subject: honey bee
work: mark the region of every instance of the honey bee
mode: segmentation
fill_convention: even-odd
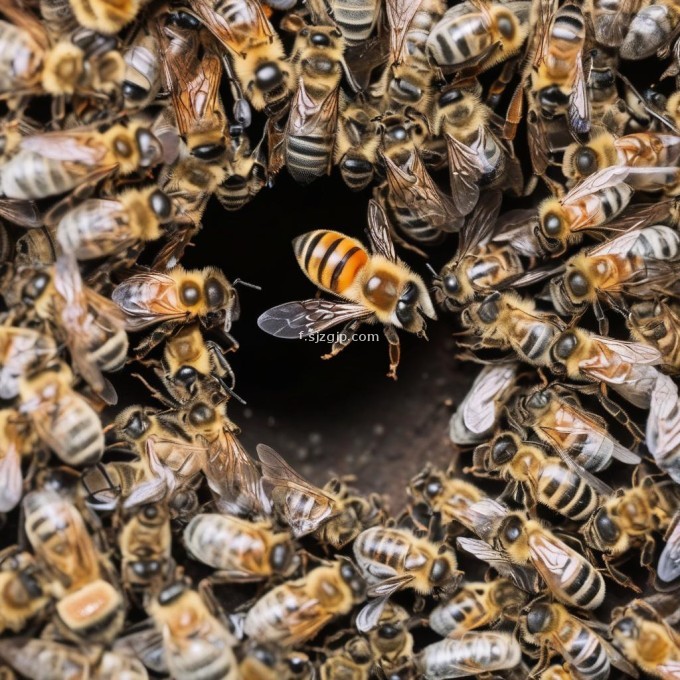
[[[678,438],[680,434],[680,397],[678,393],[678,387],[674,380],[664,374],[660,374],[652,391],[647,422],[645,442],[658,467],[669,475],[676,483],[680,483],[680,444]]]
[[[0,410],[0,450],[3,454],[0,458],[0,512],[5,513],[16,507],[21,499],[23,491],[23,479],[21,466],[22,458],[33,454],[37,448],[37,439],[35,433],[26,420],[17,410],[10,408]]]
[[[661,359],[659,351],[644,344],[621,341],[606,337],[596,335],[580,328],[574,328],[561,334],[554,342],[550,351],[551,357],[564,372],[572,379],[603,382],[635,406],[645,409],[649,408],[651,393],[660,372],[654,367],[659,364]]]
[[[51,335],[44,334],[29,328],[2,325],[0,329],[0,399],[7,400],[12,399],[19,394],[19,381],[21,376],[29,372],[39,364],[47,363],[52,359],[56,358],[57,350],[56,342]]]
[[[537,366],[547,366],[549,362],[548,352],[556,339],[565,328],[564,322],[555,314],[538,311],[532,299],[519,297],[515,292],[502,292],[495,291],[480,302],[474,302],[462,311],[461,319],[464,326],[469,329],[470,334],[480,338],[473,347],[489,347],[501,349],[512,349],[521,360]]]
[[[188,551],[193,558],[218,570],[212,577],[227,582],[244,582],[265,580],[275,576],[290,576],[300,564],[295,552],[295,547],[288,534],[283,532],[274,532],[268,522],[253,522],[227,515],[211,513],[195,515],[184,530],[184,542]]]
[[[617,49],[607,48],[599,45],[590,50],[591,65],[589,77],[586,84],[593,126],[604,123],[608,114],[615,106],[619,99],[616,74],[619,66],[619,57]]]
[[[0,657],[24,677],[34,679],[55,680],[66,677],[88,677],[92,669],[93,664],[91,658],[84,652],[72,646],[50,640],[36,639],[17,639],[7,638],[0,641]],[[8,680],[15,680],[17,676],[13,674],[9,676],[1,675]],[[143,676],[139,678],[135,677],[128,680],[142,680]],[[102,677],[98,675],[92,677]]]
[[[163,381],[170,394],[181,403],[186,403],[196,396],[205,385],[213,383],[227,394],[232,395],[235,382],[235,376],[220,347],[216,342],[205,340],[198,324],[192,324],[182,328],[166,341],[162,362],[162,373]]]
[[[673,583],[680,575],[680,555],[679,551],[680,541],[680,523],[678,520],[680,513],[676,513],[666,531],[666,543],[659,557],[657,567],[657,581],[666,586]]]
[[[0,553],[0,601],[1,605],[0,624],[0,631],[5,633],[8,629],[18,634],[32,620],[44,612],[49,602],[48,596],[43,590],[44,580],[33,556],[27,552],[20,552],[18,548],[8,548]]]
[[[674,372],[680,371],[680,310],[677,305],[672,302],[663,299],[655,302],[647,301],[638,302],[631,305],[627,323],[632,339],[637,342],[644,343],[660,352],[662,361],[661,366],[664,370]]]
[[[354,606],[365,599],[365,583],[352,563],[345,558],[339,558],[327,566],[321,566],[311,570],[304,577],[278,585],[259,598],[247,613],[244,624],[244,631],[249,637],[261,642],[275,642],[285,646],[297,646],[313,638],[334,619],[349,613]]]
[[[342,96],[336,136],[334,162],[339,167],[342,178],[347,186],[353,191],[360,191],[366,188],[374,178],[381,138],[379,126],[380,111],[362,98],[360,93],[353,102]]]
[[[387,601],[375,627],[368,632],[368,643],[375,663],[388,678],[390,671],[404,659],[411,659],[413,652],[413,637],[409,629],[410,614],[403,608]]]
[[[512,0],[504,4],[483,0],[475,0],[449,8],[431,31],[427,40],[427,50],[431,58],[443,69],[458,71],[465,68],[472,68],[477,72],[481,72],[510,57],[519,51],[529,31],[529,15],[530,3],[519,0]]]
[[[563,657],[571,673],[586,680],[605,680],[609,678],[612,664],[636,678],[635,669],[600,635],[589,626],[588,622],[573,615],[562,604],[540,601],[531,604],[520,620],[522,636],[528,643],[538,646],[547,660],[549,654],[556,653]]]
[[[68,501],[52,489],[29,492],[22,501],[26,534],[41,567],[49,578],[48,592],[57,598],[55,622],[62,633],[76,640],[107,644],[113,640],[121,630],[125,619],[125,606],[120,592],[104,578],[105,567],[79,511]]]
[[[539,205],[539,224],[535,234],[543,248],[554,256],[560,255],[570,246],[579,243],[582,239],[584,231],[605,231],[611,228],[607,224],[626,208],[633,194],[633,189],[626,181],[631,173],[630,168],[615,165],[603,169],[587,177],[576,185],[562,198],[553,197],[545,200]]]
[[[663,680],[672,680],[677,677],[680,660],[680,643],[676,632],[658,616],[651,606],[640,600],[634,600],[629,606],[618,608],[612,613],[611,631],[614,644],[628,660],[649,676]]]
[[[339,323],[346,324],[339,338],[334,342],[330,353],[322,357],[327,359],[336,355],[350,343],[356,330],[362,322],[382,323],[389,344],[390,364],[388,376],[395,379],[400,356],[398,328],[423,336],[425,331],[425,317],[437,318],[423,280],[397,258],[384,211],[375,201],[370,201],[368,216],[368,233],[371,245],[370,255],[360,242],[337,232],[321,230],[308,233],[296,238],[293,244],[298,262],[309,279],[323,290],[334,294],[344,301],[331,301],[316,299],[287,303],[270,309],[259,317],[258,324],[261,329],[277,337],[297,339],[322,332]]]
[[[284,146],[285,161],[289,172],[296,181],[306,184],[323,175],[331,173],[335,132],[337,124],[339,101],[339,88],[343,70],[344,40],[340,31],[332,26],[306,26],[301,20],[291,60],[295,68],[298,87],[292,103],[285,131]]]
[[[157,37],[152,33],[144,33],[140,32],[135,39],[123,52],[123,58],[125,62],[125,71],[121,88],[126,110],[143,109],[154,102],[161,88],[161,64],[157,56],[159,52]]]
[[[496,579],[490,582],[474,582],[464,583],[456,594],[450,599],[437,605],[431,612],[428,620],[430,628],[443,637],[457,637],[465,632],[492,625],[501,620],[516,620],[522,608],[527,603],[528,595],[519,589],[509,579]]]
[[[573,393],[560,394],[555,387],[539,387],[518,400],[515,412],[519,425],[530,427],[539,439],[557,452],[565,460],[572,459],[588,472],[599,472],[609,466],[612,458],[627,464],[638,464],[641,460],[639,456],[615,441],[607,431],[604,419],[583,409]]]
[[[319,673],[321,680],[367,680],[371,675],[373,660],[368,641],[364,638],[358,635],[351,638],[340,648],[331,652],[319,667]]]
[[[138,592],[145,598],[159,591],[171,574],[173,566],[171,551],[172,540],[168,509],[161,503],[143,505],[135,509],[124,524],[118,538],[118,543],[121,555],[121,573],[123,582],[134,592]]]
[[[133,122],[126,126],[118,123],[101,133],[85,128],[74,128],[66,131],[41,133],[22,139],[18,152],[4,164],[0,178],[0,190],[6,197],[22,199],[38,199],[61,194],[87,183],[91,183],[113,173],[123,176],[146,171],[160,162],[163,155],[163,150],[158,140],[149,130],[138,123]]]
[[[676,284],[675,264],[680,258],[680,235],[672,228],[662,225],[657,225],[646,228],[630,230],[614,239],[581,251],[567,261],[564,273],[550,282],[551,298],[559,314],[576,314],[589,304],[593,306],[603,334],[607,332],[606,320],[601,308],[600,299],[609,300],[614,304],[625,294],[638,297],[654,295],[667,291],[672,292]]]
[[[197,592],[188,588],[185,584],[178,582],[166,587],[149,603],[148,610],[158,630],[162,633],[164,654],[168,670],[172,676],[193,680],[209,677],[221,678],[225,680],[236,680],[239,676],[238,665],[234,652],[235,639],[225,626],[212,614]]]
[[[167,21],[164,27],[158,24],[157,29],[160,44],[164,86],[170,93],[178,131],[188,147],[189,153],[201,161],[216,162],[225,155],[227,146],[226,128],[227,122],[219,91],[222,74],[222,62],[209,39],[203,39],[200,30],[183,30]]]
[[[107,35],[112,35],[117,33],[123,28],[134,20],[140,9],[149,0],[125,0],[121,2],[115,2],[111,0],[104,0],[100,2],[85,3],[81,0],[68,0],[69,5],[79,24],[94,31]],[[45,0],[53,4],[55,0]]]
[[[368,595],[376,598],[365,607],[358,616],[356,624],[359,631],[367,631],[376,626],[388,597],[399,590],[410,588],[423,595],[448,592],[454,589],[460,579],[461,572],[457,571],[457,561],[454,551],[445,544],[438,544],[425,537],[418,537],[408,530],[390,527],[373,527],[363,531],[356,539],[353,545],[353,553],[359,569],[369,586]]]
[[[549,23],[543,26],[544,34],[541,48],[537,51],[529,77],[529,86],[541,116],[549,120],[566,113],[570,130],[577,137],[582,137],[590,132],[590,114],[583,65],[583,53],[586,37],[586,26],[581,8],[574,4],[566,4],[556,10]]]
[[[368,40],[376,27],[381,16],[381,3],[374,0],[359,0],[349,3],[345,3],[338,0],[329,0],[328,6],[348,45],[358,45]]]
[[[574,462],[567,463],[563,458],[548,455],[542,447],[522,440],[512,431],[498,433],[489,444],[480,445],[474,452],[472,472],[486,476],[498,477],[521,489],[527,495],[531,505],[537,502],[570,519],[583,521],[590,517],[599,506],[602,494],[612,493],[610,488]]]
[[[278,646],[252,642],[246,646],[246,653],[239,665],[240,679],[245,680],[312,680],[315,676],[315,670],[308,656],[302,652],[295,651],[283,652]]]
[[[52,364],[37,372],[21,377],[19,384],[20,412],[28,417],[32,427],[40,441],[46,445],[65,463],[77,466],[92,465],[100,459],[104,450],[104,437],[99,417],[90,404],[72,388],[73,376],[69,367],[63,361]]]
[[[192,442],[205,452],[203,459],[203,471],[209,486],[215,497],[218,509],[229,514],[254,514],[267,515],[271,514],[271,503],[264,492],[259,472],[254,462],[237,439],[238,428],[227,417],[225,403],[213,405],[202,394],[185,406],[178,415],[179,420]]]
[[[155,324],[161,324],[135,349],[139,356],[144,356],[181,325],[197,319],[206,329],[220,326],[227,337],[232,323],[239,315],[238,297],[236,291],[220,270],[210,267],[199,270],[186,270],[179,265],[166,272],[149,271],[133,275],[114,288],[111,298],[124,313],[128,330],[138,331]]]
[[[521,663],[521,650],[517,639],[510,633],[487,631],[476,631],[472,633],[465,633],[456,638],[450,638],[430,644],[416,655],[416,663],[420,676],[428,680],[443,680],[454,677],[475,676],[488,672],[501,671],[514,668]]]
[[[241,88],[256,110],[264,110],[267,116],[277,119],[284,114],[290,98],[292,74],[290,66],[286,63],[284,49],[280,39],[269,21],[265,12],[258,0],[230,0],[224,3],[211,0],[201,0],[183,8],[186,13],[195,15],[224,47],[228,48],[235,75]]]
[[[485,494],[473,484],[458,477],[452,468],[444,472],[428,465],[409,484],[409,493],[415,499],[424,501],[432,511],[441,515],[442,524],[447,527],[447,531],[451,531],[450,525],[455,522],[467,527],[471,524],[467,512],[470,507],[484,498]]]
[[[593,0],[592,5],[589,9],[593,23],[595,39],[599,43],[608,47],[620,47],[633,18],[637,13],[643,3],[643,0],[624,0],[612,2],[605,0]]]
[[[19,271],[9,293],[8,300],[24,305],[30,314],[51,325],[58,338],[66,343],[75,370],[106,403],[115,404],[118,398],[113,387],[101,373],[120,370],[127,359],[128,340],[121,311],[108,299],[83,283],[77,263],[71,255],[64,254],[58,257],[54,267],[30,267]]]
[[[618,137],[605,130],[599,130],[587,144],[572,143],[565,151],[562,166],[564,174],[572,179],[579,180],[604,168],[615,165],[637,168],[658,168],[658,173],[631,174],[627,181],[633,188],[645,191],[657,191],[663,189],[672,193],[672,189],[665,187],[677,183],[678,177],[674,167],[680,158],[680,136],[664,133],[646,132],[634,133]]]
[[[296,539],[312,533],[323,543],[338,548],[342,548],[355,538],[364,528],[378,522],[381,516],[378,501],[374,496],[369,499],[351,495],[347,488],[333,480],[323,489],[316,487],[305,480],[290,467],[277,452],[265,445],[258,443],[257,452],[262,468],[262,474],[265,484],[271,487],[271,497],[274,506],[280,514]]]
[[[48,224],[56,224],[57,241],[65,253],[72,253],[77,260],[87,260],[116,255],[133,248],[139,244],[154,241],[163,236],[163,228],[174,216],[173,206],[169,197],[155,186],[142,189],[130,189],[121,193],[113,199],[89,199],[71,209],[67,209],[64,215],[54,212],[46,217]]]
[[[480,520],[477,529],[480,536],[499,552],[499,558],[520,566],[533,566],[556,599],[565,604],[591,610],[600,606],[605,596],[605,583],[602,576],[581,553],[567,545],[549,529],[536,520],[528,519],[523,513],[510,511],[507,507],[495,501],[488,500],[481,503]]]
[[[634,547],[640,547],[643,565],[650,565],[656,542],[651,534],[653,530],[664,532],[669,526],[680,499],[674,493],[671,481],[661,482],[649,474],[643,477],[639,467],[633,476],[633,487],[626,489],[619,489],[607,499],[603,503],[584,526],[582,532],[588,545],[604,553],[605,564],[613,578],[619,582],[638,590],[631,580],[616,569],[615,564],[621,556]]]
[[[81,94],[106,99],[120,87],[124,74],[124,61],[117,51],[106,45],[79,46],[76,33],[69,39],[52,40],[49,32],[41,21],[18,3],[11,0],[3,5],[3,13],[8,21],[0,21],[0,42],[3,46],[2,76],[0,80],[0,93],[5,97],[21,96],[25,94],[63,96]]]
[[[666,51],[671,41],[677,34],[677,28],[680,17],[677,5],[672,1],[649,3],[643,3],[643,7],[638,11],[627,26],[626,34],[619,48],[619,53],[623,59],[632,60],[640,60],[652,56],[658,52],[660,57],[662,52]]]
[[[485,439],[492,432],[502,413],[504,406],[514,391],[514,382],[519,366],[516,362],[485,366],[475,380],[472,386],[450,419],[449,430],[449,436],[454,443],[461,445],[476,444]]]
[[[440,190],[427,170],[417,149],[413,149],[405,163],[398,165],[388,156],[381,153],[387,180],[375,194],[385,208],[386,215],[399,234],[410,240],[420,244],[432,245],[438,243],[446,233],[458,231],[462,225],[462,217],[453,201]]]

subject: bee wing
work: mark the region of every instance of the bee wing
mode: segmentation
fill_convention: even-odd
[[[497,397],[513,382],[517,367],[516,363],[487,367],[479,374],[463,404],[463,420],[466,427],[474,433],[485,433],[494,426],[496,419],[496,411],[493,405]]]
[[[299,607],[297,611],[291,613],[287,620],[287,624],[290,634],[287,639],[283,640],[281,644],[294,645],[299,645],[301,641],[308,640],[316,636],[319,631],[326,626],[333,617],[333,614],[320,607],[318,600],[312,599],[306,601]]]
[[[606,367],[598,362],[601,362],[608,350],[614,353],[624,361],[631,364],[644,365],[657,365],[661,363],[662,359],[661,354],[658,349],[641,343],[617,340],[612,338],[596,335],[593,339],[598,345],[603,346],[605,350],[599,352],[595,357],[582,362],[588,369],[592,368]]]
[[[649,414],[646,429],[646,445],[658,463],[670,453],[675,451],[680,445],[680,409],[678,409],[678,387],[674,380],[665,374],[660,374],[656,381],[651,397]]]
[[[485,498],[473,504],[465,510],[465,527],[477,534],[484,541],[490,540],[493,535],[496,528],[501,520],[509,513],[508,507],[493,499],[489,498]]]
[[[657,573],[660,580],[666,583],[669,583],[680,577],[680,513],[677,512],[666,538],[666,544],[663,549],[659,558],[657,569]]]
[[[555,536],[549,536],[543,532],[534,531],[528,535],[528,545],[531,562],[550,588],[561,588],[560,584],[564,577],[566,569],[575,556],[581,558],[575,552]]]
[[[333,135],[336,129],[339,99],[339,88],[332,89],[320,102],[316,100],[307,93],[303,80],[300,81],[296,95],[292,103],[287,125],[287,135],[301,136],[314,135]]]
[[[371,316],[372,313],[363,306],[353,303],[338,302],[319,299],[312,299],[303,301],[284,303],[268,310],[259,317],[257,322],[260,329],[276,337],[291,339],[303,338],[313,334],[319,333],[339,324]]]
[[[114,289],[111,298],[125,314],[125,320],[126,328],[133,331],[142,329],[160,321],[184,318],[187,314],[178,307],[177,293],[174,280],[169,276],[160,272],[150,271],[139,274],[133,275]]]
[[[516,209],[507,212],[497,220],[492,242],[497,243],[507,243],[519,254],[529,258],[535,258],[543,255],[540,246],[535,236],[535,230],[538,226],[538,215],[536,209]]]
[[[0,201],[0,216],[15,224],[27,228],[37,228],[43,226],[43,218],[41,213],[34,201],[3,198]]]
[[[559,201],[564,205],[576,204],[581,200],[595,193],[624,182],[632,170],[625,166],[613,165],[615,166],[609,166],[585,178],[573,188]]]
[[[50,42],[48,34],[45,28],[35,15],[28,11],[23,7],[24,3],[20,3],[15,0],[9,0],[3,3],[2,12],[6,19],[16,26],[29,34],[36,44],[40,51],[45,52],[49,50],[50,46]]]
[[[7,513],[17,506],[21,499],[23,488],[23,482],[21,466],[21,458],[16,446],[13,442],[10,441],[5,443],[4,454],[0,460],[0,512]]]
[[[496,550],[481,540],[464,537],[458,537],[457,542],[458,547],[488,564],[502,576],[510,579],[520,589],[530,593],[538,593],[538,584],[535,570],[530,567],[524,567],[513,564],[505,553]]]
[[[262,466],[263,479],[275,488],[293,489],[313,500],[314,506],[306,518],[299,518],[295,512],[291,513],[288,507],[283,508],[284,513],[287,509],[286,518],[296,538],[314,531],[323,523],[336,514],[336,502],[334,498],[307,481],[291,468],[275,450],[265,444],[258,444],[256,450]]]
[[[479,182],[484,170],[479,158],[478,153],[449,134],[445,134],[448,154],[451,192],[458,213],[462,216],[469,214],[477,204],[479,197]]]
[[[608,485],[581,466],[580,464],[568,455],[561,448],[553,447],[559,458],[574,472],[580,477],[598,494],[602,496],[609,496],[613,493],[613,489]]]
[[[254,462],[233,433],[225,429],[223,433],[209,448],[204,471],[209,486],[220,498],[221,502],[237,514],[271,514],[271,504],[264,492],[260,475]]]
[[[457,231],[460,227],[460,218],[451,200],[444,196],[435,183],[421,160],[417,150],[413,150],[403,168],[399,166],[381,152],[381,157],[384,163],[389,190],[399,197],[400,201],[440,230],[448,232]]]
[[[239,11],[232,14],[228,20],[213,8],[216,4],[210,0],[197,0],[191,4],[191,9],[220,43],[245,58],[243,46],[254,43],[265,42],[271,42],[274,36],[272,27],[259,1],[255,0],[244,0],[238,4]]]
[[[361,609],[356,618],[355,622],[355,626],[360,633],[367,633],[376,627],[379,622],[386,605],[389,600],[389,596],[383,596],[372,599]]]
[[[568,109],[569,127],[573,134],[580,138],[588,135],[591,129],[590,110],[590,102],[587,90],[587,83],[584,75],[582,54],[579,50],[576,60],[576,70],[574,82],[570,95]]]
[[[528,111],[526,118],[527,124],[527,140],[531,164],[533,172],[540,177],[544,175],[550,163],[549,146],[545,127],[542,118],[533,109]]]
[[[392,262],[396,262],[397,258],[394,245],[390,233],[390,228],[388,220],[384,210],[380,204],[373,199],[370,199],[368,209],[368,227],[366,231],[369,241],[372,254],[380,255]]]
[[[400,63],[404,57],[404,44],[407,32],[412,20],[420,5],[420,0],[387,0],[386,5],[386,12],[388,21],[390,28],[390,47],[391,61],[394,63]]]
[[[483,195],[483,200],[478,201],[469,215],[460,231],[459,244],[455,258],[458,262],[478,246],[487,242],[494,231],[497,216],[499,212],[502,199],[502,193],[498,191],[491,191]]]
[[[64,132],[48,132],[21,139],[20,145],[22,150],[32,151],[44,157],[64,162],[71,161],[94,165],[101,163],[107,155],[107,150],[103,143],[99,141],[94,133]]]

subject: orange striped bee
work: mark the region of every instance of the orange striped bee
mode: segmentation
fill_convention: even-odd
[[[403,329],[423,337],[425,333],[425,316],[435,319],[436,315],[423,280],[396,256],[385,212],[376,201],[370,201],[368,215],[369,225],[367,231],[371,246],[370,254],[359,241],[338,232],[323,230],[313,231],[296,238],[293,244],[298,263],[309,279],[323,290],[336,295],[341,301],[313,299],[282,304],[267,311],[259,317],[258,324],[261,329],[274,336],[290,339],[301,339],[326,330],[341,323],[346,323],[343,331],[335,336],[331,352],[321,358],[328,359],[336,355],[350,343],[356,330],[363,322],[383,324],[385,335],[389,343],[390,365],[388,376],[395,379],[400,355],[400,344],[396,329]]]

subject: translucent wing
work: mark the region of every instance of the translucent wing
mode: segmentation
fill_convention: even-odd
[[[451,192],[456,208],[460,215],[464,216],[470,213],[477,204],[479,197],[479,182],[484,169],[477,152],[448,134],[445,134],[448,152]]]
[[[41,227],[43,223],[42,215],[35,202],[26,200],[20,200],[4,198],[0,200],[0,216],[15,224],[27,228],[34,228]]]
[[[368,213],[368,227],[366,231],[369,239],[372,254],[381,255],[393,263],[397,259],[393,241],[390,235],[390,229],[388,220],[384,210],[380,204],[372,198],[369,202]]]
[[[496,417],[495,401],[498,397],[513,381],[518,365],[513,363],[504,365],[485,367],[475,381],[463,404],[463,420],[467,428],[474,433],[483,433],[494,427]]]
[[[390,28],[390,47],[391,59],[393,63],[400,63],[404,57],[404,43],[408,29],[415,14],[421,4],[421,0],[387,0],[386,5],[386,12],[388,21]]]
[[[625,181],[631,171],[629,167],[613,165],[605,168],[587,177],[580,182],[561,199],[561,203],[565,205],[574,204],[595,193],[609,188]]]
[[[576,61],[576,72],[574,82],[570,96],[568,110],[568,114],[570,130],[579,138],[586,137],[589,133],[591,128],[590,111],[590,102],[587,91],[587,85],[583,68],[582,54],[579,52]]]
[[[298,339],[322,332],[336,325],[358,319],[369,317],[372,313],[363,306],[352,303],[337,302],[318,299],[312,299],[303,301],[286,303],[270,309],[262,314],[257,321],[259,328],[273,336],[288,339]]]

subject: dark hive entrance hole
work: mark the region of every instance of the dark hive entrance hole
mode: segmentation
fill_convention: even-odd
[[[361,491],[390,492],[397,507],[403,503],[405,482],[428,460],[446,466],[452,454],[446,427],[453,406],[463,397],[477,371],[475,367],[455,361],[451,317],[445,317],[428,327],[429,342],[402,334],[402,360],[397,383],[385,377],[388,368],[387,347],[380,326],[363,326],[362,331],[379,333],[379,341],[354,343],[331,362],[319,359],[328,349],[328,344],[279,340],[260,332],[255,321],[261,312],[282,302],[315,296],[315,288],[299,270],[290,242],[296,235],[318,228],[335,229],[364,240],[368,194],[349,193],[338,176],[322,179],[305,188],[297,185],[283,172],[272,190],[263,190],[248,207],[235,213],[225,212],[215,200],[209,206],[201,233],[182,261],[185,267],[219,266],[231,280],[238,278],[262,286],[262,292],[240,288],[242,315],[232,330],[241,345],[239,351],[228,356],[237,375],[237,391],[248,403],[245,408],[232,401],[230,415],[243,429],[242,439],[251,452],[260,440],[279,450],[294,466],[317,483],[326,482],[331,474],[355,474]],[[422,260],[407,254],[406,260],[427,280],[431,279]],[[446,254],[456,246],[452,243],[445,247]]]

